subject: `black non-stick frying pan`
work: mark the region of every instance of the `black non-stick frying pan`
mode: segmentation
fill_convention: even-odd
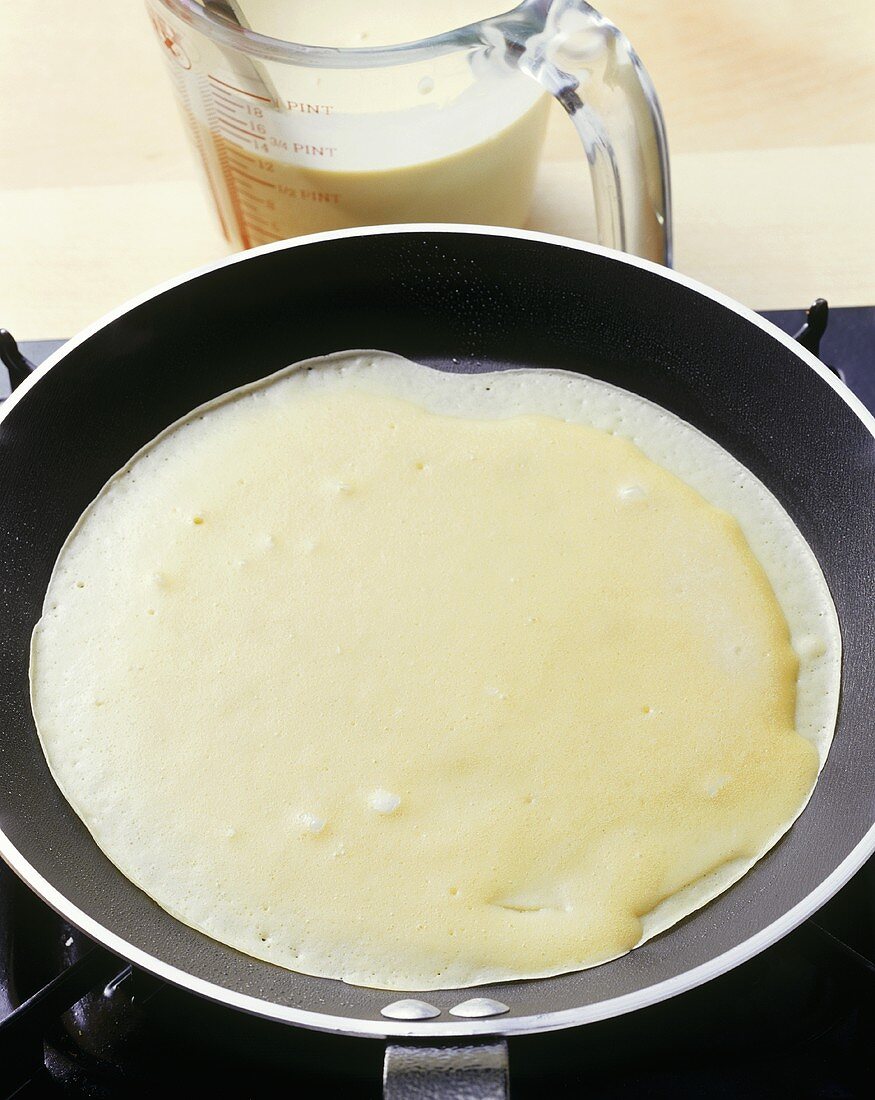
[[[0,552],[4,603],[0,636],[0,853],[39,895],[87,934],[143,969],[229,1006],[296,1025],[356,1035],[416,1039],[420,1046],[562,1028],[626,1012],[681,992],[746,960],[800,923],[842,886],[875,848],[875,738],[871,729],[875,688],[873,573],[875,529],[875,421],[818,360],[768,323],[709,289],[638,259],[543,235],[467,227],[429,226],[347,231],[268,246],[184,277],[124,307],[65,346],[17,390],[0,413]],[[416,1020],[416,1007],[385,1011],[398,995],[297,974],[242,955],[177,922],[120,874],[101,852],[52,781],[35,733],[28,697],[28,645],[57,552],[78,516],[113,472],[169,423],[210,398],[306,357],[356,347],[385,349],[446,370],[466,372],[518,367],[556,367],[588,373],[642,394],[704,430],[763,480],[790,513],[820,561],[838,610],[844,645],[841,706],[835,740],[810,804],[784,840],[729,891],[669,931],[613,963],[560,977],[422,995],[440,1014]],[[473,1055],[479,1085],[500,1075],[499,1053],[483,1048]],[[423,1059],[405,1050],[395,1061],[415,1078]],[[470,1011],[502,1015],[459,1016],[453,1010],[474,998],[489,999]]]

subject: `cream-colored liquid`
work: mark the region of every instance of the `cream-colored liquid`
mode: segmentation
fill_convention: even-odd
[[[307,233],[384,223],[451,222],[523,227],[527,218],[545,125],[548,102],[543,98],[507,128],[479,144],[437,159],[389,168],[351,171],[317,167],[315,154],[311,163],[290,164],[255,153],[200,125],[200,145],[229,183],[217,198],[226,234],[237,247],[246,247]]]
[[[620,955],[724,890],[773,844],[804,807],[827,751],[837,708],[839,642],[832,603],[812,555],[773,497],[720,448],[669,414],[613,387],[556,371],[471,377],[443,375],[380,353],[348,354],[281,375],[193,414],[147,448],[100,494],[62,550],[34,636],[31,672],[35,718],[52,773],[105,852],[129,877],[178,918],[243,951],[292,969],[390,989],[428,989],[571,971]]]
[[[239,248],[314,231],[393,222],[470,222],[520,227],[527,221],[550,99],[526,76],[510,73],[496,48],[488,61],[481,46],[476,61],[470,47],[418,62],[365,69],[330,69],[245,61],[232,68],[219,50],[207,57],[209,44],[203,43],[204,63],[210,74],[196,94],[189,93],[191,135],[203,159],[226,235]],[[454,4],[244,3],[241,10],[251,26],[290,41],[349,48],[417,40],[470,23],[502,9],[492,1],[460,0]],[[177,67],[174,75],[182,87],[191,77]]]
[[[343,48],[371,48],[418,41],[482,20],[511,9],[516,5],[508,0],[422,0],[369,0],[238,0],[237,7],[249,27],[269,36],[296,43]]]

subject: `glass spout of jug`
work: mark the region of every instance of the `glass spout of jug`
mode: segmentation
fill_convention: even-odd
[[[445,31],[434,21],[477,16],[501,6],[501,0],[453,0],[440,4],[321,0],[319,5],[257,0],[146,0],[193,146],[198,155],[226,237],[236,249],[305,233],[383,223],[453,222],[524,227],[528,222],[551,97],[560,103],[580,137],[590,172],[599,243],[669,265],[673,254],[666,130],[652,81],[623,33],[583,0],[524,0],[513,9]]]

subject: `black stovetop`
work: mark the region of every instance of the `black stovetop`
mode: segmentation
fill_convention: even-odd
[[[840,1100],[871,1094],[875,1022],[875,863],[870,862],[812,919],[756,958],[699,988],[633,1014],[571,1030],[510,1040],[512,1093],[517,1100],[548,1095],[614,1098],[749,1098],[753,1100],[806,1097]],[[0,1096],[105,1098],[202,1094],[235,1097],[284,1097],[303,1089],[340,1090],[348,1097],[379,1097],[382,1043],[329,1036],[255,1019],[207,1002],[124,965],[67,926],[0,864],[0,1018],[32,997],[31,1007],[0,1040]],[[875,308],[833,310],[820,353],[875,412]],[[766,314],[789,333],[800,328],[801,313]],[[21,345],[26,356],[39,362],[60,342]]]
[[[751,961],[697,989],[630,1015],[571,1030],[509,1040],[512,1088],[514,1100],[540,1100],[545,1095],[664,1100],[695,1097],[770,1100],[807,1097],[840,1100],[866,1095],[863,1083],[872,1079],[872,1039],[875,1034],[875,969],[867,959],[875,956],[875,865],[870,864],[809,922]],[[21,1084],[20,1097],[148,1097],[199,1094],[272,1099],[295,1094],[295,1089],[334,1089],[349,1097],[379,1097],[383,1045],[377,1041],[332,1037],[259,1020],[208,1002],[117,963],[95,973],[94,985],[72,1010],[52,1017],[32,1035],[20,1035],[0,1063],[0,1095]],[[49,982],[69,961],[83,958],[87,939],[68,928],[5,869],[0,867],[0,917],[9,935],[3,966],[12,1005]]]

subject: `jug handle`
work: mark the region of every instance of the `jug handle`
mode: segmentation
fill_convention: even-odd
[[[591,170],[599,243],[672,266],[672,225],[668,148],[663,117],[653,83],[625,34],[583,0],[529,0],[507,16],[495,21],[503,39],[508,61],[543,87],[561,103],[580,136]]]

